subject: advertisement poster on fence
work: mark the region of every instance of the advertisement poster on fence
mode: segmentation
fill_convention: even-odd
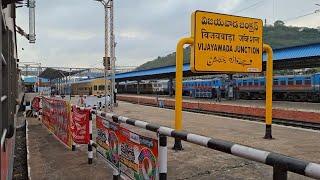
[[[100,116],[96,116],[96,122],[97,134],[96,141],[99,146],[97,150],[111,165],[117,168],[119,167],[119,128],[120,128],[118,124],[110,121]]]
[[[54,132],[53,119],[51,118],[53,113],[53,109],[51,109],[53,103],[52,102],[53,100],[47,98],[43,98],[42,103],[42,123],[47,127],[49,131],[53,133]]]
[[[90,139],[89,132],[89,126],[90,110],[88,109],[82,109],[75,107],[77,106],[72,106],[72,116],[71,120],[70,129],[73,141],[78,144],[88,144]]]
[[[32,109],[34,109],[37,113],[40,109],[40,99],[41,101],[40,97],[34,97],[34,100],[33,98],[31,105],[32,103]]]
[[[70,148],[72,143],[71,142],[71,134],[69,130],[70,122],[70,107],[69,103],[63,100],[58,100],[54,99],[44,98],[43,101],[43,116],[42,121],[43,123],[57,138],[59,140],[68,147]]]
[[[120,126],[120,169],[121,175],[123,175],[130,179],[139,180],[145,180],[143,179],[154,180],[159,178],[157,176],[158,172],[158,140],[154,139],[140,135]]]

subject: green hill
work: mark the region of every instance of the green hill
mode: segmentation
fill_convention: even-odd
[[[265,26],[263,34],[264,39],[264,43],[269,44],[275,49],[300,45],[307,44],[316,43],[320,43],[320,29],[309,28],[305,27],[295,27],[287,26],[281,21],[276,21],[273,26]],[[175,52],[159,58],[147,62],[138,67],[137,70],[141,70],[154,68],[172,65],[175,65]],[[190,60],[190,47],[186,47],[184,54],[184,63],[188,63]]]

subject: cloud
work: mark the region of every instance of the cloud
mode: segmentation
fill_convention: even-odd
[[[229,12],[239,5],[242,1],[240,0],[235,0],[233,1],[224,1],[221,3],[219,3],[218,8],[220,11],[225,13]]]
[[[131,40],[143,40],[149,38],[150,34],[149,32],[141,30],[121,30],[119,33],[119,38],[126,40],[124,39]]]
[[[52,28],[47,30],[47,34],[53,39],[61,39],[73,41],[82,41],[91,39],[96,37],[96,34],[92,32],[82,31],[78,30],[62,29],[58,29]]]
[[[315,14],[300,18],[296,19],[293,20],[286,23],[288,25],[295,26],[310,27],[315,28],[319,27],[320,23],[320,19],[319,17],[320,13],[316,14]]]
[[[231,13],[246,9],[236,14],[238,15],[266,19],[268,23],[272,23],[276,19],[286,19],[307,13],[315,10],[314,3],[306,3],[300,0],[264,1],[257,6],[250,8],[246,8],[258,2],[257,0],[123,0],[115,1],[115,33],[117,45],[116,49],[117,65],[138,65],[151,60],[159,56],[163,56],[174,51],[178,40],[182,37],[189,36],[191,27],[190,20],[191,13],[197,10],[202,10],[223,13]],[[37,40],[35,45],[31,45],[23,38],[19,36],[18,55],[21,61],[38,61],[48,66],[90,66],[94,65],[98,67],[102,66],[100,62],[104,54],[104,8],[100,3],[92,0],[42,0],[37,2],[36,7],[36,28]],[[319,14],[314,15],[288,22],[287,24],[291,25],[308,26],[315,27],[319,25]],[[27,30],[28,28],[28,9],[19,7],[17,17],[17,24]]]

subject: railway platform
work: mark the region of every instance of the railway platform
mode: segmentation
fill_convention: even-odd
[[[87,162],[87,146],[83,145],[75,151],[68,149],[63,145],[51,134],[47,130],[37,118],[28,118],[27,135],[28,162],[29,166],[29,175],[30,179],[35,180],[41,179],[60,180],[73,180],[84,179],[82,180],[90,179],[94,180],[107,179],[112,177],[112,169],[108,168],[101,159],[96,159],[90,166]]]
[[[229,141],[249,146],[279,153],[317,163],[320,163],[320,154],[319,150],[320,146],[319,131],[303,129],[299,128],[274,125],[273,130],[274,139],[270,140],[263,139],[265,124],[257,122],[245,121],[233,118],[229,118],[212,115],[203,114],[188,112],[183,112],[183,118],[184,130],[206,136]],[[215,151],[192,144],[183,142],[183,146],[184,150],[180,152],[176,152],[170,148],[168,154],[168,179],[272,179],[272,168],[265,165]],[[124,102],[120,102],[119,107],[115,110],[115,114],[146,121],[165,126],[174,127],[174,111],[169,109],[162,109],[154,107],[138,105]],[[289,172],[288,179],[308,179],[308,178],[295,174]],[[168,146],[173,147],[173,139],[169,137]]]
[[[199,134],[205,136],[232,142],[263,150],[270,151],[311,162],[320,163],[320,131],[277,125],[273,125],[273,134],[274,138],[271,140],[264,139],[265,124],[260,122],[246,121],[240,119],[224,117],[214,115],[189,112],[183,111],[183,129],[188,132]],[[100,158],[94,157],[93,164],[87,165],[87,154],[86,146],[81,146],[74,152],[66,148],[50,134],[40,121],[34,118],[28,118],[28,144],[30,175],[32,179],[75,179],[107,179],[112,177],[112,169]],[[173,138],[168,138],[168,179],[272,179],[273,173],[272,167],[256,162],[234,156],[183,141],[183,151],[175,151],[170,148],[173,146]],[[174,127],[174,111],[169,109],[140,105],[120,101],[118,107],[113,110],[115,114],[156,124],[169,127]],[[132,130],[146,136],[155,138],[155,134],[136,127],[127,126]],[[304,176],[288,172],[288,178],[293,180],[310,179]],[[93,118],[93,141],[97,135],[95,125],[95,118]],[[70,102],[77,102],[77,97],[72,97]],[[99,101],[98,98],[87,98],[93,101]]]
[[[185,98],[183,101],[183,110],[195,111],[218,114],[244,116],[244,117],[257,118],[263,119],[265,115],[264,102],[263,100],[244,100],[215,102],[214,100],[208,99],[195,99]],[[318,103],[297,102],[293,102],[273,101],[273,118],[278,120],[291,121],[304,122],[313,124],[317,125],[320,121],[320,107]],[[165,108],[173,108],[175,101],[172,97],[164,96],[159,96],[157,99],[156,96],[134,95],[125,94],[117,95],[117,99],[123,101],[139,104],[157,106],[161,100]]]

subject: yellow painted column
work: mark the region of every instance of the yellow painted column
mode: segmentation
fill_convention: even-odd
[[[183,55],[184,51],[183,46],[186,44],[193,44],[193,38],[183,38],[179,40],[179,41],[176,48],[176,74],[175,101],[175,130],[179,131],[182,130],[182,93],[183,75],[183,61],[184,57]],[[178,150],[182,150],[182,148],[181,139],[175,138],[175,141],[173,149]]]
[[[181,38],[177,45],[176,52],[176,79],[175,98],[175,129],[178,130],[182,130],[182,90],[183,72],[183,57],[184,59],[183,53],[184,51],[183,46],[186,44],[191,44],[193,43],[193,39],[191,38]]]
[[[272,106],[273,82],[273,51],[271,47],[269,45],[265,44],[264,43],[263,48],[267,55],[267,59],[266,76],[266,96],[265,115],[265,120],[266,126],[265,139],[272,139],[272,127],[271,129],[272,123]]]

